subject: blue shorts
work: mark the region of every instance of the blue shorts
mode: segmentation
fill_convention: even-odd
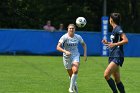
[[[124,61],[124,57],[109,57],[109,61],[108,59],[109,63],[112,62],[113,62],[119,66],[123,67],[122,66]]]

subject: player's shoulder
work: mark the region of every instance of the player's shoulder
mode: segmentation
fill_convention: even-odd
[[[122,29],[121,26],[117,26],[116,29],[117,30],[121,30]]]
[[[64,34],[64,36],[63,34],[59,40],[60,43],[62,43],[67,40],[68,35],[66,34]]]
[[[122,26],[117,26],[115,30],[115,32],[119,33],[123,33],[123,31],[121,27]]]
[[[65,34],[60,37],[63,38],[67,38],[68,36],[68,34],[66,32]]]
[[[75,34],[75,37],[80,38],[81,38],[81,35],[77,34]]]

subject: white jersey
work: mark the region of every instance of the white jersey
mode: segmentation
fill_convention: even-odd
[[[65,50],[69,51],[69,53],[70,51],[72,56],[73,56],[78,54],[79,56],[78,48],[78,44],[79,42],[82,43],[84,42],[81,36],[77,34],[76,35],[75,33],[73,38],[69,37],[68,33],[64,34],[60,39],[59,42],[62,43],[63,46]],[[65,56],[65,53],[62,54]]]

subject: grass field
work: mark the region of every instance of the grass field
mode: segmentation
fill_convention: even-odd
[[[1,54],[0,59],[0,93],[68,93],[69,83],[69,79],[66,71],[64,68],[62,61],[62,57],[57,57],[51,56],[53,57],[47,56],[2,56]],[[112,93],[105,80],[103,76],[104,71],[107,65],[107,57],[96,57],[92,56],[94,57],[88,57],[88,59],[87,63],[83,63],[83,58],[81,58],[81,63],[78,76],[78,80],[77,80],[79,88],[79,93]],[[122,69],[121,67],[121,77],[126,89],[126,93],[139,93],[140,89],[140,58],[127,58],[126,56],[124,64]]]

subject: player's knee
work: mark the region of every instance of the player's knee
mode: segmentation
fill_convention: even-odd
[[[119,83],[120,81],[120,75],[116,74],[115,73],[114,78],[116,83]]]
[[[74,70],[73,73],[74,74],[78,74],[78,70]]]
[[[115,78],[116,85],[117,84],[121,81],[120,80],[119,78]]]
[[[78,74],[78,66],[73,65],[72,69],[73,73],[74,74]]]
[[[104,72],[104,78],[107,80],[109,80],[110,77],[108,73]]]

